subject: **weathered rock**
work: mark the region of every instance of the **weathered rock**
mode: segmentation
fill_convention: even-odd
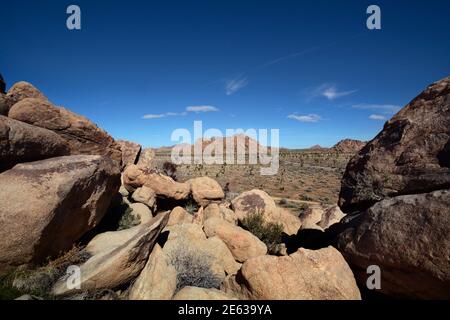
[[[156,195],[154,191],[146,186],[144,186],[137,189],[133,192],[132,197],[131,197],[133,201],[141,203],[146,205],[154,211],[156,210]]]
[[[283,230],[286,234],[291,235],[296,234],[301,226],[301,223],[299,219],[284,209],[277,207],[274,200],[265,192],[261,190],[254,189],[254,190],[244,192],[232,201],[232,206],[239,221],[242,221],[247,215],[257,213],[262,213],[265,221],[272,223],[279,223],[283,225]]]
[[[119,189],[119,192],[122,197],[127,198],[129,195],[130,194],[128,190],[122,185],[121,185]]]
[[[347,213],[366,209],[376,202],[386,198],[399,195],[425,193],[430,191],[450,188],[450,76],[431,85],[386,123],[382,131],[371,141],[349,162],[342,181],[339,204],[342,210]]]
[[[222,218],[222,216],[219,205],[215,203],[210,203],[204,210],[204,214],[203,212],[204,218],[206,220],[210,218]]]
[[[66,144],[66,141],[57,134],[52,131],[34,126],[5,117],[0,115],[0,171],[8,169],[19,163],[40,160],[53,157],[61,156],[69,154],[69,149]]]
[[[145,183],[147,179],[147,177],[146,173],[142,169],[135,165],[128,165],[125,169],[122,175],[122,182],[125,189],[129,192],[133,192],[138,188],[142,187]]]
[[[233,256],[223,241],[217,237],[206,238],[201,226],[194,224],[179,224],[173,226],[167,227],[165,231],[169,231],[168,238],[163,247],[163,251],[170,257],[173,258],[178,254],[188,252],[194,255],[198,255],[204,258],[210,264],[210,268],[218,277],[223,279],[226,274],[235,274],[239,270],[240,266],[234,259]]]
[[[360,151],[366,144],[366,142],[358,140],[349,139],[345,139],[340,141],[330,149],[331,152],[344,153],[356,153]]]
[[[193,218],[193,222],[191,223],[197,224],[201,226],[203,226],[203,224],[205,219],[204,215],[204,211],[203,207],[200,207],[197,212],[194,213]]]
[[[238,218],[234,211],[230,209],[230,208],[223,204],[220,204],[219,207],[222,218],[228,222],[233,224],[236,225],[238,224]]]
[[[325,210],[320,221],[317,224],[322,228],[325,230],[334,224],[339,223],[344,216],[345,216],[338,206],[331,206]]]
[[[169,220],[167,224],[167,226],[172,226],[178,224],[189,223],[190,225],[193,221],[193,216],[187,212],[184,208],[180,207],[176,207],[171,211]]]
[[[136,164],[140,154],[141,150],[141,145],[138,144],[133,142],[122,140],[118,140],[115,142],[119,145],[122,155],[122,168],[124,168],[128,165],[132,164]]]
[[[18,102],[24,99],[29,98],[35,98],[44,100],[48,100],[40,91],[31,84],[23,81],[22,81],[13,85],[8,91],[6,95],[6,100],[7,110],[9,111],[12,106]]]
[[[177,293],[173,298],[173,300],[235,300],[237,299],[228,294],[222,291],[212,288],[202,288],[198,287],[186,286]]]
[[[201,206],[206,206],[211,203],[219,203],[224,197],[224,193],[220,185],[215,180],[208,177],[201,177],[188,180],[187,183],[190,184],[190,188],[192,191],[192,195],[195,201]]]
[[[243,262],[251,258],[267,254],[267,246],[255,236],[249,232],[222,219],[212,217],[214,218],[207,219],[204,223],[204,232],[209,237],[217,236],[219,238],[225,243],[237,261]]]
[[[94,255],[89,259],[80,267],[81,276],[81,286],[80,290],[87,290],[110,289],[116,288],[129,282],[139,275],[146,264],[149,255],[161,231],[166,225],[168,218],[168,214],[164,213],[158,215],[149,222],[123,231],[116,231],[121,234],[117,236],[116,232],[112,232],[95,237],[87,247],[87,251]],[[71,289],[67,287],[65,279],[61,278],[54,286],[52,292],[56,295],[65,295],[73,293],[78,289]]]
[[[57,133],[66,140],[70,149],[72,155],[84,154],[95,155],[102,155],[110,157],[120,163],[122,155],[120,149],[111,136],[97,126],[88,119],[72,112],[64,108],[54,106],[47,100],[40,98],[25,98],[14,104],[9,111],[8,116],[13,119],[21,121],[39,127],[51,130]]]
[[[167,176],[160,174],[152,173],[148,175],[144,186],[151,188],[155,193],[158,197],[166,199],[181,200],[186,200],[190,193],[190,187],[188,183],[180,183],[175,181],[171,178]]]
[[[247,260],[243,265],[239,273],[234,277],[228,277],[222,286],[223,291],[236,293],[240,298],[257,300],[360,300],[360,294],[351,270],[339,252],[331,246],[318,250],[300,249],[291,255],[279,257],[273,256],[262,256]]]
[[[140,154],[138,158],[137,164],[140,168],[148,170],[153,168],[153,159],[155,158],[155,154],[153,150],[154,149],[148,148],[144,148],[146,149],[142,149]]]
[[[358,279],[364,285],[368,277],[366,270],[369,265],[376,265],[380,267],[381,273],[381,287],[380,292],[392,296],[401,297],[435,299],[450,299],[450,265],[449,261],[450,243],[450,190],[443,190],[430,193],[413,195],[399,196],[379,202],[348,223],[348,229],[339,236],[338,243],[338,248],[355,271]]]
[[[129,299],[134,300],[170,300],[175,293],[177,281],[177,270],[170,264],[169,257],[164,253],[159,245],[156,243],[146,265],[132,286],[129,293]]]
[[[39,262],[70,248],[83,234],[97,225],[107,211],[113,196],[117,193],[120,183],[120,176],[118,164],[108,158],[97,156],[66,156],[18,165],[0,175],[0,236],[2,240],[0,244],[0,266]]]
[[[132,209],[131,214],[140,220],[140,223],[146,223],[152,219],[153,217],[152,212],[149,208],[149,207],[142,203],[133,203],[128,206]]]

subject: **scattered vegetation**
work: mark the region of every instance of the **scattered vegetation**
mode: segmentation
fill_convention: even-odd
[[[132,210],[127,204],[122,214],[118,223],[118,227],[117,230],[122,230],[131,228],[140,224],[140,219],[139,217],[132,214]]]
[[[54,299],[51,293],[51,290],[56,281],[65,275],[67,268],[71,265],[78,265],[83,263],[89,259],[90,255],[79,247],[75,247],[63,255],[56,259],[48,262],[46,265],[32,269],[21,267],[11,270],[0,278],[0,300],[8,299],[9,300],[14,299],[22,295],[27,294],[46,299]]]
[[[273,254],[276,253],[279,245],[282,241],[283,227],[281,224],[266,222],[262,212],[255,212],[247,215],[243,220],[241,224],[247,230],[253,234],[266,244],[269,253]]]
[[[222,281],[214,272],[211,268],[213,258],[203,252],[198,252],[186,247],[182,247],[177,249],[170,253],[170,257],[171,263],[175,268],[177,272],[177,281],[176,292],[177,292],[186,286],[192,286],[206,288],[219,288]]]

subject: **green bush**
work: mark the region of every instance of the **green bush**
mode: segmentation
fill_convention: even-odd
[[[264,217],[262,212],[255,212],[249,214],[243,219],[241,223],[244,228],[253,234],[266,244],[269,253],[276,253],[278,245],[282,243],[283,226],[277,223],[265,222]]]
[[[128,206],[126,206],[126,208],[121,216],[118,225],[118,229],[116,230],[121,230],[128,229],[135,226],[139,225],[141,221],[140,221],[139,217],[133,215],[132,213],[132,209]]]

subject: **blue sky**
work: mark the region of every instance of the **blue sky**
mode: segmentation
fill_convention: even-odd
[[[0,50],[0,70],[9,86],[22,79],[31,82],[46,94],[55,104],[64,106],[91,119],[114,137],[138,142],[146,146],[171,145],[170,136],[173,130],[179,128],[192,129],[194,120],[202,120],[204,128],[217,128],[223,131],[227,128],[280,128],[280,145],[299,149],[316,144],[330,146],[344,138],[368,140],[374,137],[399,106],[405,105],[430,83],[450,75],[450,1],[320,1],[233,1],[169,1],[101,1],[97,0],[81,1],[2,1],[0,15],[2,35]],[[79,4],[82,14],[82,31],[69,31],[66,27],[66,7],[71,4]],[[371,31],[366,28],[366,8],[371,4],[380,5],[382,14],[382,30]]]

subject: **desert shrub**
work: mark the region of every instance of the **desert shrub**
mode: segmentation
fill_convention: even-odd
[[[186,247],[182,247],[175,250],[169,254],[171,263],[175,268],[177,272],[177,279],[176,292],[177,292],[186,286],[192,286],[206,288],[219,288],[222,282],[218,275],[211,269],[213,258],[205,253],[201,252],[195,251]]]
[[[171,162],[167,161],[163,163],[163,171],[166,175],[170,177],[174,180],[176,181],[176,176],[177,166]]]
[[[277,246],[282,243],[283,226],[280,224],[265,221],[264,217],[262,212],[255,212],[249,214],[243,219],[241,223],[244,228],[253,234],[263,242],[266,244],[269,253],[273,253],[277,252]]]
[[[287,199],[284,199],[284,198],[280,200],[279,203],[281,205],[287,205],[288,203]]]
[[[136,216],[132,214],[132,209],[128,206],[126,206],[125,210],[121,216],[119,221],[117,230],[121,230],[128,229],[135,226],[139,225],[141,221],[140,221],[139,217]]]
[[[0,299],[13,299],[25,294],[28,294],[46,299],[54,299],[51,292],[53,285],[62,277],[66,275],[67,268],[71,265],[77,265],[87,261],[90,257],[89,253],[79,247],[74,247],[63,255],[49,262],[44,266],[38,267],[33,269],[22,267],[12,270],[0,278]]]
[[[192,215],[196,213],[197,212],[199,208],[197,203],[191,198],[189,198],[186,203],[185,205],[185,209],[188,213]]]

